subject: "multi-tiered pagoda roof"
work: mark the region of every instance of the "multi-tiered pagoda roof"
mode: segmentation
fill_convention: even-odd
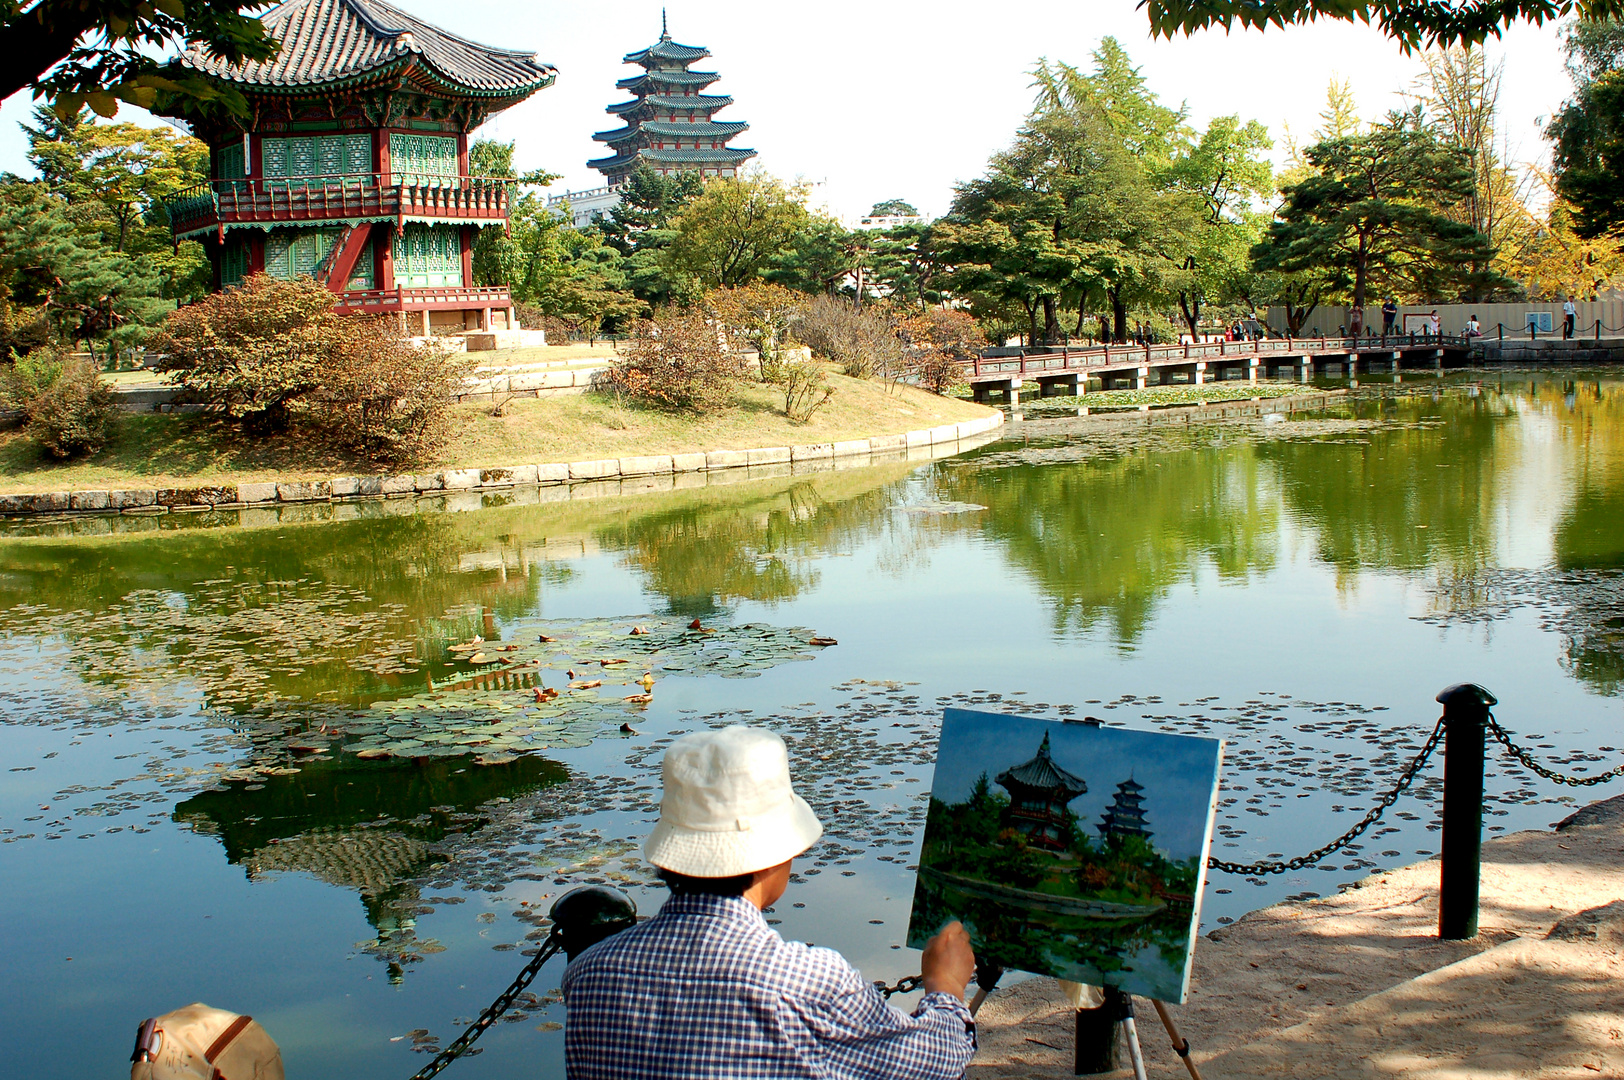
[[[1112,803],[1106,811],[1098,828],[1104,838],[1109,839],[1114,836],[1138,835],[1148,839],[1151,835],[1143,807],[1143,787],[1131,778],[1119,783]]]
[[[627,54],[622,62],[642,66],[644,73],[618,81],[617,87],[635,94],[632,100],[607,107],[607,111],[625,121],[625,126],[593,135],[614,153],[587,163],[605,174],[611,187],[618,186],[642,161],[663,174],[694,170],[705,176],[732,176],[756,151],[728,147],[726,143],[749,128],[747,123],[714,121],[711,115],[733,102],[731,97],[700,92],[720,78],[715,72],[689,71],[689,65],[711,55],[707,48],[678,44],[664,31],[660,39],[650,47]]]

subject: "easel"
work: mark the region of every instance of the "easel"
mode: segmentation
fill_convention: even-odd
[[[1075,1075],[1089,1075],[1115,1071],[1118,1067],[1116,1030],[1119,1025],[1128,1049],[1135,1079],[1146,1080],[1144,1061],[1138,1035],[1132,998],[1113,987],[1098,988],[1061,980],[1061,986],[1076,1006],[1076,1043],[1074,1070]],[[1181,1036],[1168,1010],[1162,1002],[1153,1000],[1156,1011],[1168,1033],[1175,1051],[1193,1080],[1204,1080],[1190,1056],[1190,1042]]]

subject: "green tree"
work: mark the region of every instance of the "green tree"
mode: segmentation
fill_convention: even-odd
[[[66,202],[40,184],[12,179],[0,182],[0,302],[7,308],[36,309],[53,335],[66,342],[82,339],[105,340],[117,344],[139,336],[173,305],[161,299],[162,284],[145,260],[110,250],[97,235],[79,229]]]
[[[846,230],[838,221],[823,215],[811,215],[803,226],[791,236],[785,248],[770,260],[771,264],[762,276],[772,282],[805,293],[836,292],[847,275],[866,270],[871,259],[866,234]]]
[[[898,198],[893,198],[874,204],[869,212],[868,217],[879,217],[898,216],[915,217],[920,216],[918,210],[906,200]]]
[[[1167,277],[1176,290],[1181,312],[1191,335],[1196,336],[1204,304],[1221,302],[1244,295],[1250,264],[1250,250],[1261,238],[1268,217],[1256,207],[1274,192],[1272,169],[1264,154],[1273,144],[1262,124],[1252,121],[1242,124],[1238,116],[1214,118],[1194,147],[1176,159],[1164,175],[1167,183],[1175,190],[1187,192],[1200,200],[1201,211],[1183,265]]]
[[[1555,142],[1554,159],[1557,190],[1574,209],[1580,237],[1595,238],[1624,228],[1624,23],[1616,18],[1606,21],[1579,21],[1569,28],[1565,43],[1574,95],[1552,121],[1546,133]]]
[[[720,178],[707,183],[703,192],[689,203],[675,220],[675,235],[663,256],[671,269],[694,280],[703,288],[746,284],[756,279],[775,259],[789,251],[795,239],[811,220],[805,204],[807,191],[804,185],[790,185],[762,171],[735,178]]]
[[[515,179],[509,190],[510,221],[508,229],[486,228],[481,230],[474,243],[474,284],[514,286],[528,241],[531,249],[536,247],[537,234],[557,228],[563,221],[548,211],[544,199],[533,189],[550,186],[559,176],[539,169],[516,176],[514,165],[514,143],[479,138],[469,145],[469,169],[472,176]],[[515,297],[533,303],[533,296]]]
[[[661,306],[691,292],[681,274],[675,274],[665,258],[665,251],[675,237],[674,218],[705,189],[702,176],[689,170],[666,176],[641,162],[619,189],[620,199],[607,216],[599,215],[596,221],[607,243],[623,256],[622,270],[633,293],[650,306]]]
[[[1444,211],[1471,196],[1474,180],[1468,153],[1438,138],[1417,112],[1395,113],[1367,134],[1326,140],[1304,151],[1314,173],[1284,190],[1285,199],[1262,242],[1252,250],[1254,266],[1263,273],[1323,273],[1327,287],[1363,308],[1374,295],[1408,294],[1434,299],[1480,296],[1510,283],[1485,270],[1494,253],[1486,237],[1472,225],[1451,219]]]
[[[925,307],[941,303],[944,293],[936,286],[942,267],[930,250],[931,225],[911,223],[880,231],[872,237],[872,276],[878,290],[885,295],[902,302]]]
[[[0,100],[26,87],[49,99],[62,115],[73,115],[86,105],[105,118],[115,115],[119,100],[150,108],[162,95],[186,96],[197,102],[221,104],[236,111],[246,111],[246,102],[234,91],[226,90],[174,63],[162,63],[154,57],[176,46],[200,46],[227,60],[265,60],[275,56],[279,43],[267,36],[259,20],[243,13],[270,5],[259,0],[20,0],[0,2],[0,55],[8,58],[0,68]]]

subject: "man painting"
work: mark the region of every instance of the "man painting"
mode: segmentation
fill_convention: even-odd
[[[928,943],[921,958],[925,996],[910,1016],[894,1010],[837,952],[780,939],[761,914],[783,896],[789,884],[792,860],[818,841],[823,830],[812,810],[792,789],[785,743],[774,734],[743,726],[691,733],[670,746],[663,761],[660,819],[645,844],[645,853],[673,893],[655,917],[593,946],[575,958],[564,975],[566,1072],[570,1080],[859,1080],[959,1080],[975,1048],[974,1023],[962,998],[975,964],[966,931],[955,921]]]

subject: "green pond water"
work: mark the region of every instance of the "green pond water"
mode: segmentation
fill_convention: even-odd
[[[128,535],[64,538],[51,523],[12,521],[0,529],[0,966],[0,1027],[10,1076],[78,1078],[122,1071],[139,1020],[195,1000],[254,1015],[281,1044],[290,1077],[405,1078],[504,987],[546,930],[546,906],[573,884],[616,883],[650,912],[661,902],[637,847],[655,817],[660,753],[679,734],[744,718],[788,738],[798,784],[828,826],[772,918],[786,935],[839,948],[872,979],[918,971],[904,942],[939,721],[944,706],[1074,717],[1227,740],[1215,854],[1227,859],[1299,854],[1352,825],[1431,731],[1444,685],[1474,680],[1499,695],[1498,719],[1558,766],[1595,773],[1619,761],[1624,642],[1624,376],[1571,373],[1454,376],[1444,385],[1363,390],[1336,409],[1281,418],[1159,422],[1058,418],[1011,424],[1004,439],[953,459],[774,478],[646,496],[269,527],[205,529],[180,516]],[[1315,868],[1263,880],[1209,874],[1200,904],[1206,931],[1283,897],[1319,894],[1435,851],[1440,762],[1370,835]],[[559,961],[452,1076],[561,1077]],[[1487,769],[1491,831],[1546,826],[1569,812],[1575,796],[1496,756]]]

